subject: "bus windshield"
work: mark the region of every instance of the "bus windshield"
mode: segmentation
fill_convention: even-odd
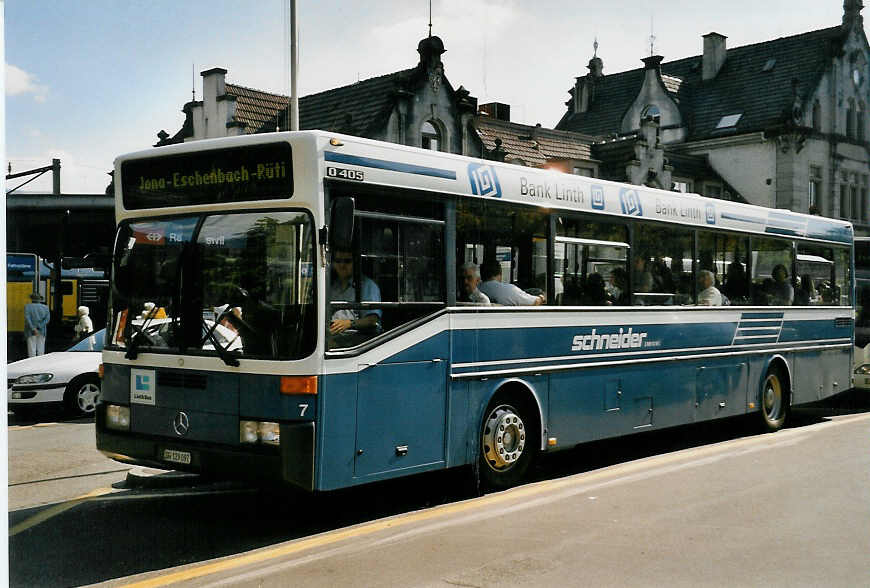
[[[114,255],[114,285],[111,304],[114,315],[112,346],[126,348],[130,358],[140,351],[218,355],[231,365],[237,364],[236,357],[267,359],[299,359],[313,352],[316,341],[316,323],[313,225],[308,214],[296,211],[271,211],[172,217],[122,223],[119,229]]]

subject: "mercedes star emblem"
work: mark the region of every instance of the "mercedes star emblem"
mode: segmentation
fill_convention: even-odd
[[[185,436],[189,431],[190,427],[189,418],[185,412],[181,411],[174,416],[173,421],[173,426],[175,433],[179,436]]]

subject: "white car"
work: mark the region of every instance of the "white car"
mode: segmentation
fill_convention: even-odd
[[[55,403],[63,403],[66,409],[75,414],[82,416],[93,414],[99,399],[101,382],[98,373],[105,336],[105,329],[101,329],[92,336],[81,340],[66,351],[50,353],[13,362],[7,366],[8,395],[9,409],[20,414],[39,406]]]

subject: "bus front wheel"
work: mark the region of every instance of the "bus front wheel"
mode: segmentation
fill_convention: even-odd
[[[765,430],[772,432],[780,429],[784,426],[788,413],[788,393],[786,381],[778,367],[772,366],[768,371],[761,388],[760,404],[762,424]]]
[[[493,489],[504,489],[515,485],[521,481],[528,470],[535,454],[536,434],[536,427],[532,418],[532,412],[523,403],[512,400],[505,402],[494,402],[487,408],[481,428],[480,453],[480,475],[485,487]]]

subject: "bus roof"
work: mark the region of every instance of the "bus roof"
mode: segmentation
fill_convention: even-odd
[[[310,158],[311,165],[317,165],[321,175],[341,182],[388,186],[512,202],[612,216],[628,217],[775,236],[795,237],[850,244],[854,236],[852,225],[845,221],[746,204],[568,174],[551,170],[518,166],[321,131],[302,131],[251,135],[198,141],[137,152],[116,159],[116,174],[120,174],[120,164],[128,160],[286,141],[294,145],[293,158]],[[116,190],[120,206],[120,186]]]

